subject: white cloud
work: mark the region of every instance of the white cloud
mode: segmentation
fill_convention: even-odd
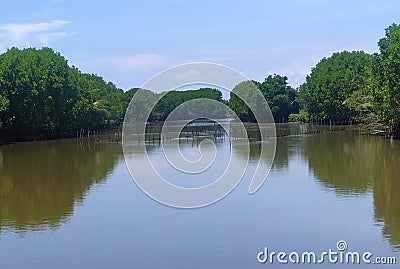
[[[43,45],[45,46],[49,46],[49,44],[54,42],[59,39],[66,37],[71,36],[75,34],[74,32],[53,32],[51,33],[43,33],[39,34],[36,36],[38,41]]]
[[[166,65],[167,61],[166,57],[160,55],[149,53],[144,54],[137,54],[125,56],[109,57],[104,58],[103,61],[105,64],[110,65],[119,70],[124,72],[139,71],[143,71],[163,67]]]
[[[75,34],[72,32],[67,32],[57,31],[61,28],[70,23],[70,22],[62,20],[53,20],[49,22],[32,23],[22,24],[13,23],[3,24],[0,25],[0,50],[2,51],[12,46],[22,47],[37,46],[47,46],[51,43],[61,38]]]
[[[191,68],[186,71],[186,72],[176,75],[175,78],[176,79],[179,81],[191,80],[194,81],[199,81],[199,77],[201,76],[201,72],[200,71],[196,69]]]

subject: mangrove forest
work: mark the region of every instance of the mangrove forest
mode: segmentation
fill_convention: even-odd
[[[0,56],[0,142],[39,140],[74,137],[95,132],[118,129],[123,122],[126,108],[136,91],[145,89],[134,88],[124,91],[111,82],[107,82],[99,75],[83,73],[74,66],[69,65],[67,59],[50,48],[34,48],[20,49],[12,47]],[[263,82],[252,81],[263,94],[269,105],[276,122],[286,122],[290,121],[337,125],[359,124],[369,129],[396,137],[400,137],[400,25],[392,24],[385,31],[385,35],[378,42],[379,52],[371,54],[361,51],[349,51],[335,52],[329,57],[321,59],[306,77],[304,83],[296,88],[288,85],[288,77],[280,74],[268,75]],[[236,91],[247,91],[251,95],[251,87],[246,90],[246,83],[240,83],[231,91],[229,100],[223,100],[221,90],[210,88],[205,88],[182,91],[169,91],[152,110],[149,121],[162,121],[179,105],[189,100],[200,98],[212,99],[226,104],[244,121],[254,121],[254,117],[248,106],[235,95]],[[157,94],[148,90],[149,97]]]

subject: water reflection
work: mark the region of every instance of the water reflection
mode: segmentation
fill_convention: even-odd
[[[390,239],[391,244],[395,246],[400,247],[400,170],[400,141],[393,141],[391,142],[380,137],[374,137],[363,135],[356,135],[349,133],[325,133],[307,137],[302,143],[302,153],[308,161],[310,170],[314,173],[315,177],[327,188],[335,190],[337,194],[347,196],[360,195],[373,191],[375,219],[378,223],[382,223],[384,236]]]
[[[86,193],[94,183],[100,183],[113,168],[117,160],[121,155],[121,146],[114,144],[99,144],[94,141],[82,140],[63,140],[59,141],[20,143],[0,147],[0,230],[10,228],[19,231],[38,229],[56,228],[68,219],[72,212],[75,204],[82,201]]]
[[[370,189],[373,179],[373,173],[372,169],[378,156],[371,154],[371,144],[375,142],[367,136],[360,136],[349,133],[333,133],[323,133],[316,135],[306,137],[303,141],[302,152],[308,161],[309,168],[314,174],[317,180],[327,187],[332,188],[339,194],[350,195],[364,194]]]
[[[364,135],[354,131],[336,131],[330,132],[329,131],[311,135],[284,137],[277,138],[276,153],[272,169],[278,172],[290,170],[289,164],[292,159],[305,161],[314,180],[326,190],[332,191],[341,199],[355,199],[359,196],[371,195],[373,199],[375,222],[382,226],[384,237],[388,238],[392,246],[400,248],[400,195],[398,195],[400,188],[400,141],[388,141],[381,137]],[[257,161],[259,157],[268,161],[267,156],[260,156],[260,150],[261,144],[258,140],[260,136],[257,130],[250,129],[247,133],[250,139],[250,161]],[[245,158],[246,152],[240,144],[234,144],[232,149],[236,156]],[[230,140],[213,140],[217,143],[226,143]],[[151,146],[157,149],[158,143]]]
[[[400,247],[400,196],[398,192],[400,188],[400,141],[389,141],[379,137],[363,135],[353,131],[329,131],[312,135],[285,137],[278,138],[275,157],[272,169],[278,170],[288,170],[290,158],[300,158],[306,160],[315,180],[319,182],[326,190],[333,190],[339,197],[351,197],[373,193],[375,212],[375,220],[383,225],[384,236],[390,239],[392,245]],[[257,141],[260,136],[258,130],[248,128],[247,133],[250,140],[250,161],[256,161],[261,157],[267,163],[269,156],[260,156],[261,143]],[[233,145],[233,150],[236,155],[245,158],[246,152],[240,143]],[[226,143],[227,141],[213,139],[215,143]],[[156,143],[148,147],[156,148],[160,146]]]
[[[392,244],[393,244],[400,248],[400,197],[399,193],[400,189],[400,141],[396,141],[395,143],[391,144],[386,141],[384,142],[380,142],[372,143],[373,148],[376,160],[374,164],[374,176],[373,187],[374,195],[375,217],[377,221],[383,221],[384,227],[384,235],[389,238]]]
[[[287,169],[290,157],[297,154],[298,148],[286,138],[277,138],[276,145],[275,156],[273,162],[272,169],[282,170]],[[250,140],[249,148],[250,152],[249,153],[250,161],[258,161],[260,157],[264,162],[269,162],[272,156],[260,156],[261,150],[261,143],[252,139],[257,136],[252,136],[252,133],[248,133]],[[239,145],[234,145],[233,149],[235,153],[239,156],[245,158],[246,154],[245,147],[238,144]],[[270,151],[268,152],[273,152],[273,145],[265,140],[264,145]]]
[[[56,228],[71,215],[77,202],[81,202],[93,184],[101,183],[114,168],[115,164],[122,156],[120,145],[85,141],[65,140],[44,142],[22,143],[0,147],[0,230],[7,229],[22,231],[33,229],[47,229]],[[390,142],[382,138],[355,134],[348,132],[332,132],[313,135],[284,138],[278,138],[275,158],[273,168],[277,174],[288,170],[288,177],[296,178],[298,165],[306,165],[319,186],[326,190],[333,191],[341,199],[349,199],[353,202],[361,196],[373,197],[375,223],[379,223],[382,227],[384,237],[388,238],[392,246],[400,247],[400,176],[400,141]],[[202,133],[194,139],[185,137],[180,141],[191,154],[191,147],[196,148],[201,140],[207,138],[214,140],[219,148],[230,150],[225,145],[231,141],[223,137],[215,137],[214,133]],[[260,142],[256,141],[257,133],[250,133],[250,161],[256,161],[260,156]],[[156,135],[147,145],[148,153],[155,158],[161,147]],[[234,144],[232,151],[238,159],[245,155],[245,150],[238,144]],[[291,188],[292,181],[281,184],[275,182],[277,190],[285,193],[286,188]],[[318,209],[325,210],[319,204],[313,202]],[[293,218],[300,226],[305,223]],[[269,156],[261,156],[267,163]],[[172,211],[177,214],[187,214],[180,211]],[[332,204],[332,209],[341,206]],[[234,207],[231,212],[237,212]]]

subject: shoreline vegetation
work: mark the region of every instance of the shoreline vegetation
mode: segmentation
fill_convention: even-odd
[[[82,137],[109,132],[113,130],[120,130],[129,102],[137,91],[147,91],[149,98],[154,98],[156,94],[145,89],[133,88],[125,92],[96,74],[83,73],[73,66],[69,66],[68,61],[59,53],[55,52],[50,48],[35,48],[19,49],[15,47],[0,55],[0,144],[12,142]],[[379,53],[369,54],[362,51],[346,51],[333,53],[330,57],[324,58],[313,68],[303,84],[296,89],[287,84],[287,76],[276,74],[267,76],[263,82],[251,81],[263,94],[269,105],[276,123],[300,122],[328,126],[359,125],[374,134],[381,134],[400,139],[400,26],[394,23],[385,30],[385,36],[378,41]],[[235,95],[239,91],[249,95],[253,94],[248,81],[244,81],[232,89],[229,100],[223,100],[221,91],[211,88],[202,88],[197,90],[169,91],[152,110],[148,122],[163,122],[174,109],[184,102],[199,98],[207,98],[226,104],[245,122],[254,122],[254,115],[247,105]]]
[[[319,125],[311,123],[291,122],[286,123],[275,123],[275,137],[279,138],[295,136],[301,137],[321,133],[328,133],[345,131],[351,134],[371,135],[371,133],[358,125]],[[211,121],[203,122],[200,121],[201,125],[198,125],[199,121],[196,120],[183,128],[179,133],[179,138],[194,143],[202,141],[206,137],[215,141],[226,138],[227,134],[223,128],[216,123]],[[73,138],[63,138],[68,140],[70,139],[80,141],[89,141],[97,143],[114,143],[118,144],[122,143],[122,129],[116,129],[114,130],[108,130],[100,132],[94,132]],[[147,125],[144,139],[142,142],[148,143],[153,145],[161,143],[161,135],[163,122],[154,122]],[[270,128],[269,123],[257,123],[245,122],[244,126],[246,129],[249,140],[255,142],[260,142],[260,131]],[[235,127],[232,126],[230,136],[233,140],[237,138],[234,133]],[[270,139],[271,137],[267,135],[267,139]],[[234,126],[236,122],[231,122]],[[31,141],[23,141],[26,142],[33,142]],[[169,137],[164,138],[168,140]]]

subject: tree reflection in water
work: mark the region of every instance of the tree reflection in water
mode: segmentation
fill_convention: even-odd
[[[383,232],[385,237],[389,238],[392,245],[400,248],[400,194],[400,141],[392,141],[386,140],[381,137],[376,137],[364,135],[353,135],[347,132],[337,133],[333,132],[308,137],[303,140],[302,152],[308,161],[310,170],[315,174],[316,179],[328,188],[333,188],[338,195],[361,195],[371,191],[373,192],[374,202],[375,220],[379,223],[383,223]]]
[[[73,213],[74,205],[82,201],[92,185],[103,182],[118,160],[122,155],[121,145],[109,143],[97,143],[93,140],[60,140],[55,141],[20,143],[0,147],[0,230],[9,228],[17,231],[51,229],[57,228],[62,223],[68,221],[68,217]]]

